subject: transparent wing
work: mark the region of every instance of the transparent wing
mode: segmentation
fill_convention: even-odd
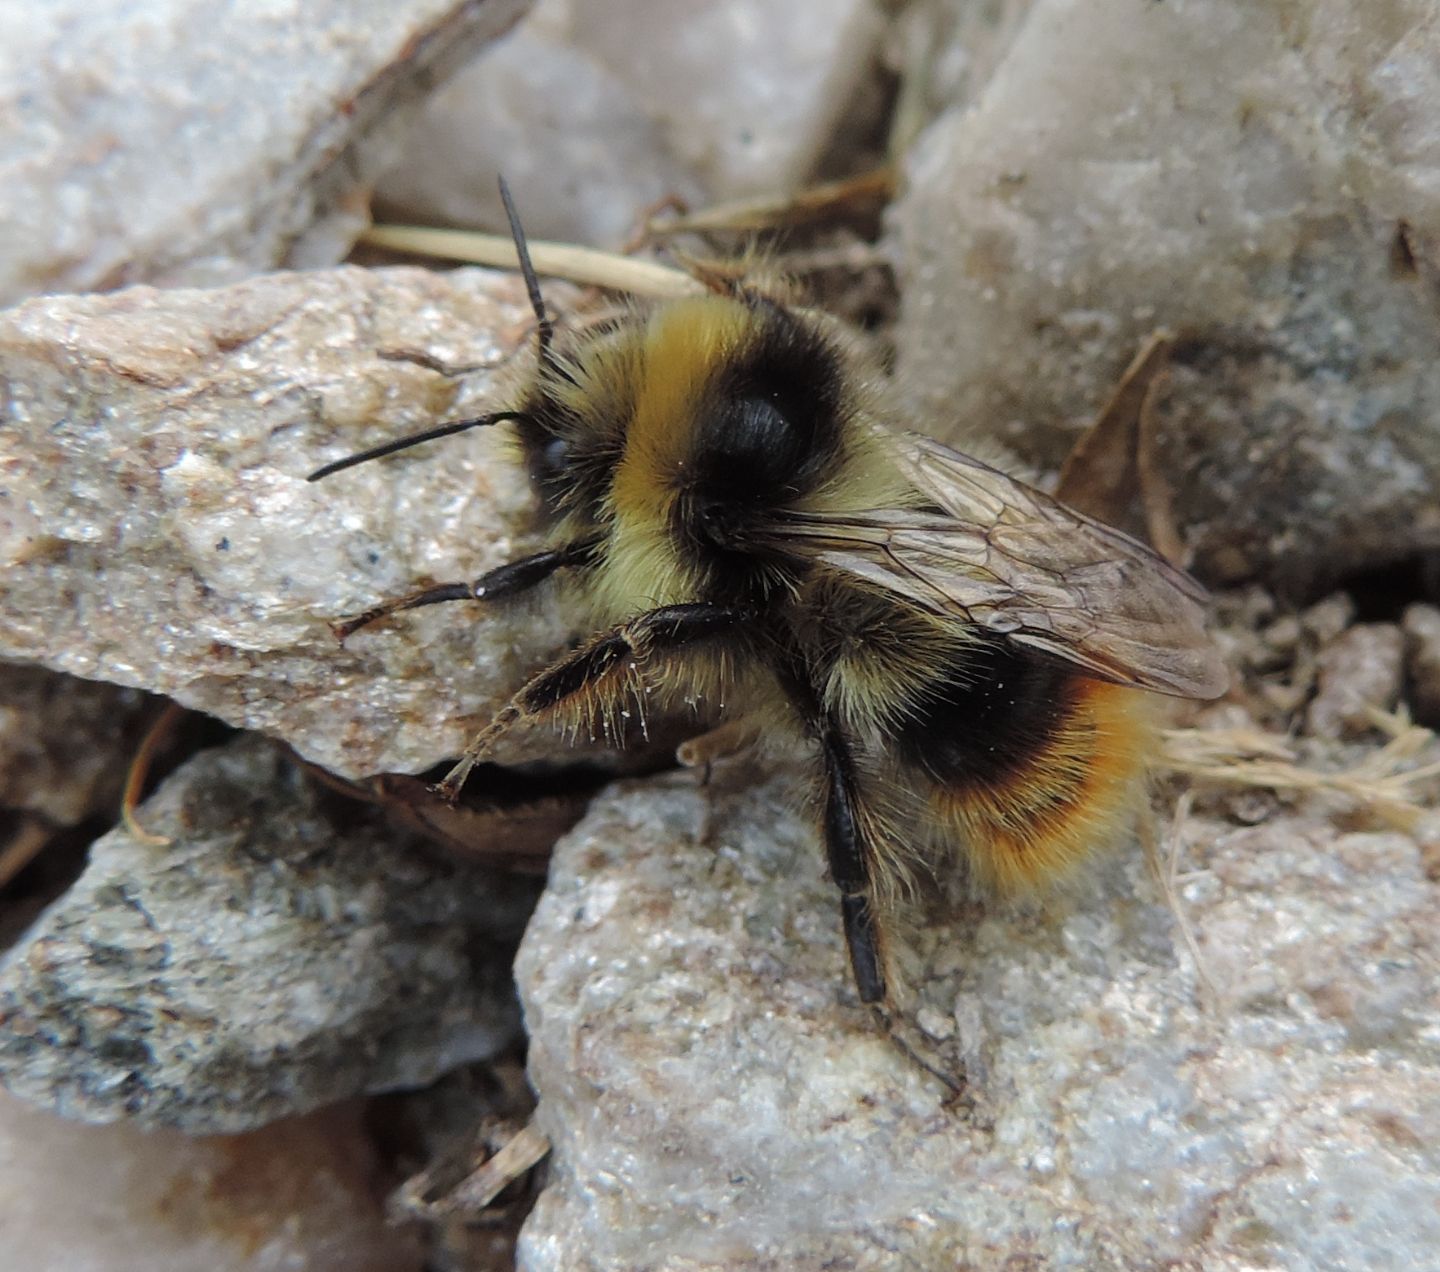
[[[897,594],[932,612],[954,615],[1042,653],[1062,659],[1099,678],[1186,698],[1209,699],[1224,693],[1229,676],[1204,629],[1204,592],[1197,583],[1129,536],[1059,504],[1041,492],[966,455],[917,434],[895,436],[895,462],[924,497],[944,511],[884,510],[842,514],[796,514],[785,532],[809,543],[811,554],[833,568]]]

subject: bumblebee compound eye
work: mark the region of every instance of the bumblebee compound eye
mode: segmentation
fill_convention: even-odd
[[[569,444],[564,438],[554,437],[547,441],[540,452],[539,461],[548,476],[557,477],[563,473],[569,458]]]
[[[547,417],[522,427],[519,434],[531,477],[540,492],[545,503],[552,511],[567,501],[574,493],[575,480],[573,475],[571,448],[568,438],[554,433],[555,421]]]

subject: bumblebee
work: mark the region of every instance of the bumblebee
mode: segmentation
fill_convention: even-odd
[[[437,585],[381,605],[340,625],[342,636],[393,612],[449,601],[501,602],[566,571],[577,579],[598,633],[532,677],[477,737],[437,790],[453,801],[471,768],[516,721],[548,719],[571,728],[610,724],[625,710],[665,700],[701,701],[769,736],[800,734],[815,754],[819,818],[859,999],[876,1005],[886,998],[885,920],[918,864],[956,850],[980,880],[1004,891],[1054,880],[1122,831],[1136,810],[1157,738],[1153,694],[1205,700],[1224,692],[1227,676],[1203,629],[1203,590],[1138,542],[963,453],[888,424],[880,383],[838,323],[792,304],[778,288],[737,273],[697,268],[704,294],[633,307],[567,335],[548,316],[508,192],[502,191],[537,325],[535,368],[513,408],[430,430],[324,466],[310,479],[469,427],[512,423],[547,517],[549,547],[472,581]]]

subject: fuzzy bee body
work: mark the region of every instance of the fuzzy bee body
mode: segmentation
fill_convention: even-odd
[[[978,877],[1002,889],[1048,881],[1115,834],[1135,807],[1156,730],[1148,690],[1195,698],[1222,692],[1225,675],[1203,634],[1199,589],[1136,542],[953,450],[887,428],[877,382],[838,326],[745,284],[715,285],[713,293],[628,311],[599,326],[556,339],[528,273],[541,326],[539,365],[510,418],[547,513],[550,548],[469,584],[443,585],[376,609],[348,626],[414,605],[519,592],[563,568],[574,576],[600,634],[530,680],[441,785],[453,795],[476,758],[517,718],[548,717],[577,729],[614,716],[635,698],[696,698],[807,738],[814,751],[827,852],[861,999],[884,998],[883,916],[911,867],[942,847],[958,847]]]

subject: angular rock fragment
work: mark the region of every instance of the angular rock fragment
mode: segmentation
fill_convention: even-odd
[[[652,117],[617,76],[576,45],[542,5],[526,22],[434,93],[414,126],[413,144],[376,186],[376,217],[380,220],[480,228],[502,233],[507,220],[498,195],[497,176],[504,175],[517,199],[526,230],[531,238],[614,246],[635,234],[641,211],[669,195],[703,202],[703,188],[666,149],[663,122]]]
[[[215,291],[128,291],[110,296],[42,298],[0,315],[0,381],[7,424],[0,441],[0,656],[162,693],[233,724],[281,736],[309,758],[349,776],[425,769],[460,750],[468,736],[532,669],[568,638],[556,585],[518,603],[490,607],[461,603],[419,611],[337,642],[329,622],[427,582],[470,579],[531,547],[533,492],[500,430],[478,430],[310,485],[305,475],[322,463],[381,441],[510,403],[499,367],[513,355],[521,375],[532,321],[519,279],[489,272],[343,271],[269,276]]]
[[[1343,0],[1311,4],[1297,23],[1282,6],[1215,0],[1175,5],[1036,0],[980,95],[935,124],[910,155],[907,192],[894,211],[901,265],[900,382],[918,426],[951,439],[997,438],[1038,469],[1053,469],[1101,405],[1132,356],[1159,327],[1177,334],[1168,390],[1157,400],[1159,470],[1175,493],[1174,512],[1202,573],[1212,580],[1264,579],[1309,594],[1347,574],[1410,555],[1440,528],[1440,361],[1440,313],[1433,301],[1440,270],[1440,33],[1430,4],[1404,0],[1360,13]]]
[[[1325,819],[1293,812],[1249,828],[1197,816],[1183,826],[1182,903],[1205,968],[1202,980],[1138,853],[1104,863],[1075,895],[1032,910],[970,904],[929,918],[897,943],[916,1018],[945,1049],[966,1056],[975,1109],[945,1106],[943,1090],[878,1036],[849,989],[833,887],[824,880],[816,831],[789,811],[797,781],[783,775],[750,790],[708,794],[682,779],[617,789],[563,842],[516,967],[531,1033],[530,1075],[540,1098],[538,1124],[553,1140],[550,1181],[522,1235],[520,1266],[532,1272],[783,1267],[1215,1266],[1421,1266],[1440,1240],[1440,1182],[1422,1147],[1440,1141],[1440,1017],[1431,970],[1440,951],[1440,898],[1416,841],[1401,833],[1339,833]],[[696,840],[706,798],[716,799],[709,843]]]
[[[200,0],[105,0],[95,3],[68,2],[0,9],[0,115],[9,121],[0,142],[0,305],[39,292],[107,289],[130,283],[213,284],[283,265],[312,267],[339,262],[364,224],[369,182],[395,156],[409,112],[427,88],[522,15],[527,0],[334,0],[301,6],[216,6]]]
[[[505,220],[495,191],[495,174],[503,172],[521,199],[530,234],[618,247],[636,230],[639,213],[664,196],[710,201],[772,195],[809,181],[840,120],[862,100],[881,101],[872,86],[881,22],[870,0],[805,0],[785,5],[746,0],[718,5],[701,0],[610,0],[602,6],[543,0],[511,38],[493,46],[436,95],[417,128],[415,144],[378,187],[379,203],[391,215],[503,230]]]
[[[353,804],[330,810],[334,797],[315,785],[273,743],[246,737],[197,757],[175,773],[140,810],[147,832],[170,838],[168,846],[141,844],[119,829],[95,842],[87,870],[0,963],[0,1081],[23,1099],[67,1116],[101,1122],[122,1119],[203,1134],[248,1129],[360,1093],[423,1084],[461,1063],[492,1056],[515,1038],[519,1025],[509,989],[508,954],[533,901],[533,888],[436,855],[417,840],[355,813]]]
[[[1307,712],[1307,730],[1316,736],[1330,738],[1361,735],[1374,728],[1374,713],[1394,710],[1403,679],[1403,636],[1399,626],[1383,623],[1363,623],[1354,625],[1320,651],[1317,662],[1318,691]]]

